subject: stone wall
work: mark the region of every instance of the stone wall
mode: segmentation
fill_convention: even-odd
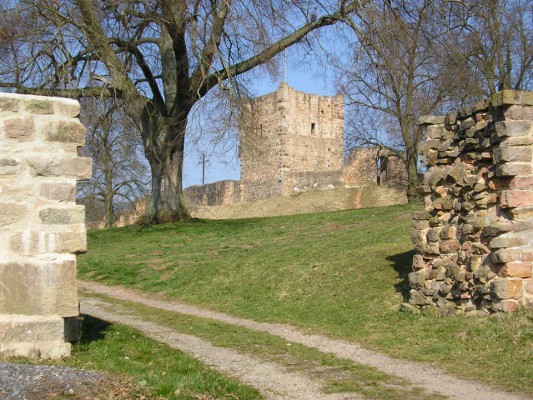
[[[489,313],[500,311],[512,311],[523,306],[533,306],[533,127],[533,92],[505,91],[495,94],[490,100],[477,102],[473,107],[463,108],[444,117],[427,117],[420,122],[427,126],[427,140],[419,147],[428,169],[419,191],[425,197],[425,211],[414,213],[413,235],[416,251],[413,261],[413,271],[409,276],[411,288],[408,308],[420,307],[425,310],[443,314],[460,312]]]
[[[226,205],[240,202],[240,181],[230,180],[224,180],[202,185],[196,185],[184,189],[184,198],[187,205],[204,206]]]
[[[77,157],[77,148],[83,144],[86,131],[77,118],[80,108],[76,101],[61,99],[0,93],[0,319],[0,354],[52,358],[70,355],[71,326],[78,315],[78,302],[76,280],[76,253],[86,252],[86,239],[84,207],[75,204],[76,180],[91,178],[92,159]]]
[[[407,185],[407,170],[404,162],[394,153],[386,149],[381,149],[377,147],[362,147],[356,149],[351,152],[345,165],[343,171],[343,178],[346,187],[358,187],[377,184],[382,185],[398,186]]]
[[[286,196],[305,188],[324,189],[342,186],[342,155],[344,131],[344,98],[340,95],[332,97],[304,93],[294,90],[283,82],[276,91],[251,101],[248,112],[241,122],[241,195],[243,200],[257,200],[281,195]],[[319,175],[319,180],[312,180]]]

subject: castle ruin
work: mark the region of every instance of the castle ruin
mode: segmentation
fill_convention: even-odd
[[[241,145],[240,149],[241,169],[241,199],[249,201],[277,196],[286,196],[299,191],[315,189],[328,189],[343,186],[343,177],[344,101],[342,94],[331,97],[305,93],[292,89],[283,81],[275,92],[257,98],[250,101],[241,124]]]

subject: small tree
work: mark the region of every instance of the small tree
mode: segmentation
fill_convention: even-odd
[[[145,196],[149,193],[149,179],[148,167],[142,153],[142,143],[136,126],[124,112],[121,103],[112,100],[100,101],[93,99],[88,99],[83,101],[82,121],[87,128],[86,142],[80,151],[85,156],[90,156],[93,160],[93,177],[90,181],[81,183],[78,195],[79,201],[103,204],[104,210],[104,221],[105,227],[111,227],[116,218],[116,212],[124,208],[124,204],[132,207],[136,199]]]

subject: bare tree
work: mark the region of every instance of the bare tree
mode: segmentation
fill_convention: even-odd
[[[129,117],[125,115],[123,106],[119,102],[112,100],[100,101],[96,99],[87,99],[82,102],[83,111],[82,121],[87,128],[86,142],[80,151],[84,156],[90,156],[93,160],[93,175],[92,180],[79,184],[78,200],[83,203],[91,202],[94,206],[103,205],[104,210],[103,217],[105,227],[111,227],[116,218],[116,213],[126,206],[132,206],[136,200],[149,194],[149,179],[148,166],[142,153],[142,142],[138,130]]]
[[[441,8],[441,13],[445,14],[453,41],[449,41],[447,47],[450,57],[463,60],[470,72],[476,75],[478,88],[484,95],[491,95],[502,89],[528,90],[532,88],[533,82],[533,0],[478,0],[468,1],[446,0]]]
[[[291,0],[250,1],[235,0],[10,0],[10,7],[4,10],[3,17],[17,15],[33,24],[32,29],[22,32],[14,38],[10,56],[1,61],[0,87],[13,88],[22,93],[50,94],[73,97],[103,96],[120,98],[126,106],[126,112],[140,128],[145,154],[150,164],[152,177],[150,220],[154,222],[179,219],[187,215],[182,196],[182,166],[187,123],[193,106],[215,87],[227,88],[226,92],[235,94],[237,77],[267,62],[286,48],[299,42],[311,32],[334,23],[358,9],[370,0],[351,0],[295,2]]]
[[[364,119],[353,122],[351,136],[362,144],[378,145],[387,148],[405,161],[408,173],[408,196],[412,201],[416,196],[416,187],[419,183],[417,170],[418,158],[417,147],[422,138],[423,132],[418,122],[420,116],[434,112],[454,95],[459,86],[455,75],[461,66],[443,56],[441,36],[447,30],[432,0],[419,0],[410,2],[376,2],[358,13],[356,17],[344,19],[357,38],[352,57],[347,64],[339,63],[340,85],[347,98],[348,106],[355,108],[357,113],[367,115]],[[400,142],[403,151],[397,150]]]

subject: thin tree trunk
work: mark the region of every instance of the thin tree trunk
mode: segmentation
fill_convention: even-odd
[[[113,199],[114,195],[113,190],[113,174],[108,164],[105,171],[105,184],[106,188],[104,204],[105,208],[104,223],[105,227],[108,228],[112,227],[114,218],[113,213]]]
[[[407,196],[409,202],[413,202],[417,200],[419,196],[416,189],[419,184],[417,164],[418,158],[417,149],[407,148],[408,178]]]

